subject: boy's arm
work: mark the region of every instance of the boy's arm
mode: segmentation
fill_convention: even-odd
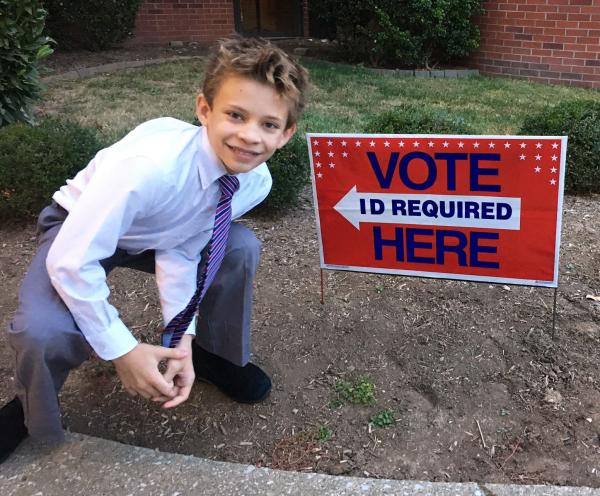
[[[180,388],[164,379],[157,367],[162,360],[186,360],[188,353],[184,350],[173,350],[145,344],[139,344],[121,320],[115,308],[107,302],[109,291],[106,281],[106,274],[99,262],[113,254],[122,235],[129,229],[136,216],[149,214],[157,193],[152,177],[148,177],[148,161],[136,158],[116,163],[106,163],[95,171],[61,227],[49,252],[46,263],[51,282],[67,307],[88,342],[99,356],[106,360],[113,360],[124,388],[132,395],[138,394],[148,399],[160,397],[172,399],[179,395]]]
[[[140,159],[131,159],[123,163],[105,164],[96,170],[65,220],[49,252],[46,263],[51,282],[69,310],[78,326],[94,350],[102,359],[111,360],[129,353],[138,343],[119,317],[117,311],[108,301],[109,289],[106,282],[106,273],[100,264],[101,260],[113,255],[120,237],[131,225],[136,216],[148,209],[147,201],[153,197],[153,184],[145,179],[148,164]]]

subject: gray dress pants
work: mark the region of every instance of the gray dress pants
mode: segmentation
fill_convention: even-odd
[[[9,342],[16,354],[16,392],[23,404],[26,423],[30,436],[43,441],[60,441],[63,437],[58,394],[70,371],[89,358],[92,351],[69,311],[51,284],[45,265],[48,252],[67,214],[66,210],[54,203],[42,211],[38,221],[39,245],[20,289],[18,309],[8,329]],[[196,341],[201,347],[242,367],[250,360],[250,328],[253,281],[259,258],[260,243],[251,231],[242,225],[233,223],[230,230],[224,261],[200,306]],[[152,250],[135,255],[128,254],[125,250],[117,249],[114,255],[100,262],[108,274],[115,266],[127,267],[154,273],[154,254]],[[155,342],[160,343],[160,335]]]

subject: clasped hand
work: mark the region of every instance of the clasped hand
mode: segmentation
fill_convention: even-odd
[[[115,367],[125,390],[133,396],[138,395],[156,402],[162,403],[163,408],[172,408],[182,403],[188,399],[195,377],[192,360],[191,335],[184,335],[177,348],[172,349],[146,344],[139,344],[130,352],[114,360]],[[166,369],[163,375],[159,370],[159,363],[166,360]]]

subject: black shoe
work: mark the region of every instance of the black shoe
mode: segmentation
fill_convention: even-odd
[[[24,413],[21,402],[16,396],[15,398],[0,409],[0,464],[5,461],[27,435],[27,429],[24,423]]]
[[[220,357],[205,350],[193,343],[192,347],[193,353],[193,362],[196,378],[214,385],[233,400],[242,403],[254,403],[262,401],[268,396],[271,390],[271,380],[260,368],[250,362],[242,368]]]

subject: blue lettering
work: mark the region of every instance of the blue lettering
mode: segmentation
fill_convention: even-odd
[[[500,154],[485,154],[470,154],[470,187],[471,191],[501,192],[500,185],[488,185],[480,184],[479,180],[480,176],[498,176],[498,168],[483,168],[479,167],[479,162],[484,160],[491,161],[500,161]]]
[[[385,205],[383,201],[378,199],[370,199],[369,201],[371,214],[378,215],[382,214],[385,210]]]
[[[494,254],[497,253],[497,246],[480,246],[480,240],[499,240],[499,233],[495,232],[470,232],[470,266],[474,267],[499,269],[499,263],[495,262],[483,261],[479,259],[479,255],[483,253],[490,253]]]
[[[407,228],[406,233],[407,257],[407,262],[423,263],[427,263],[431,264],[435,263],[435,259],[432,257],[419,257],[415,255],[415,250],[420,248],[423,249],[432,249],[432,242],[419,242],[415,240],[416,236],[433,236],[433,229],[425,229]]]
[[[465,251],[467,243],[467,238],[465,234],[459,231],[439,230],[436,233],[436,264],[444,265],[445,261],[445,253],[455,253],[458,258],[458,262],[459,266],[466,267],[467,265],[467,259]],[[457,240],[457,244],[450,245],[446,245],[446,238],[453,238]]]
[[[367,156],[377,179],[381,187],[381,188],[388,189],[390,188],[391,183],[397,164],[399,156],[399,152],[392,152],[389,160],[388,167],[384,177],[376,155],[374,152],[367,152]]]
[[[396,261],[404,261],[404,240],[403,229],[398,227],[395,228],[395,239],[383,239],[381,233],[381,227],[375,226],[373,228],[374,248],[375,260],[383,260],[383,247],[385,246],[394,247],[396,252]]]
[[[405,155],[400,162],[400,169],[399,171],[402,182],[408,187],[415,190],[425,190],[433,185],[437,176],[437,170],[435,162],[428,154],[421,152],[412,152]],[[416,183],[410,179],[408,172],[408,166],[414,159],[419,159],[424,161],[427,168],[428,174],[424,182],[420,183]]]

